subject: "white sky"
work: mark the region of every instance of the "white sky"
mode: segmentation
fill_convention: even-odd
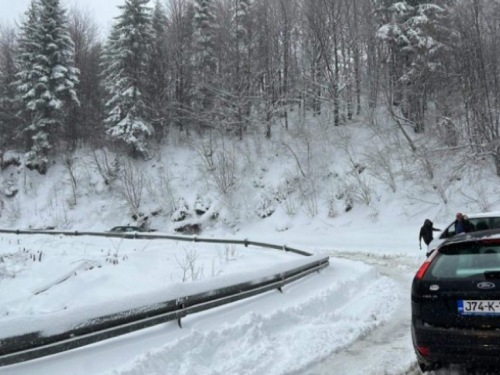
[[[76,4],[84,9],[88,9],[93,15],[95,20],[105,34],[112,24],[113,18],[118,15],[117,5],[121,5],[125,0],[61,0],[61,2],[65,8],[69,7]],[[0,0],[0,24],[13,23],[19,20],[28,7],[30,0]]]

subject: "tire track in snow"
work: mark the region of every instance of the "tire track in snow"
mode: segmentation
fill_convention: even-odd
[[[328,375],[332,374],[347,375],[414,375],[421,374],[415,360],[411,339],[411,312],[410,295],[411,281],[422,260],[420,257],[412,257],[401,255],[369,254],[365,253],[343,252],[333,251],[329,253],[332,257],[360,261],[373,266],[383,275],[392,279],[398,287],[395,293],[399,293],[398,304],[391,320],[372,331],[367,335],[359,339],[347,348],[333,354],[327,359],[304,371],[295,373],[299,375]]]
[[[422,375],[415,359],[411,338],[411,305],[410,301],[411,283],[414,275],[420,265],[425,259],[421,256],[409,256],[405,254],[385,254],[354,252],[341,252],[333,251],[329,254],[334,257],[364,262],[375,267],[381,274],[390,278],[400,285],[403,294],[400,305],[394,315],[394,319],[373,331],[366,337],[359,340],[345,350],[334,354],[330,358],[303,372],[296,373],[302,375],[328,375],[332,374],[349,375]],[[452,366],[436,371],[426,372],[425,375],[493,375],[493,373],[483,372],[469,372],[457,366]]]
[[[153,350],[138,358],[132,363],[114,373],[122,375],[163,374],[243,374],[247,375],[270,374],[282,375],[297,370],[318,357],[318,353],[324,353],[324,358],[332,351],[331,347],[343,348],[348,346],[359,337],[366,336],[382,322],[374,317],[386,318],[384,312],[391,309],[391,301],[396,298],[387,292],[397,286],[387,277],[377,277],[376,271],[370,267],[349,279],[310,298],[304,298],[302,302],[278,309],[270,313],[253,311],[248,313],[249,302],[259,304],[259,300],[249,301],[241,306],[242,316],[234,322],[226,324],[217,329],[204,330],[195,328],[195,322],[191,323],[192,330],[180,339]],[[273,299],[280,298],[286,299],[289,292],[292,296],[296,287],[299,294],[303,296],[309,282],[313,284],[318,281],[315,277],[289,287],[287,293],[268,297]],[[373,300],[373,304],[364,311],[359,311],[357,299],[362,301]],[[379,295],[378,288],[386,298],[384,303],[378,305],[375,295]],[[243,351],[245,355],[236,355],[235,348]],[[328,270],[324,273],[331,272],[335,274],[334,270]],[[334,309],[330,311],[325,306],[329,306]],[[342,313],[349,309],[350,314]]]

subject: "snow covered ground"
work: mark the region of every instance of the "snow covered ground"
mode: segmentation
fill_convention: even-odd
[[[117,225],[136,225],[147,216],[150,227],[171,234],[181,225],[200,224],[202,237],[247,239],[296,247],[318,255],[331,255],[330,268],[285,287],[283,294],[272,292],[185,318],[182,330],[173,322],[58,355],[0,369],[1,375],[72,375],[259,374],[288,375],[388,375],[417,374],[410,334],[410,283],[426,252],[418,246],[419,228],[428,217],[439,228],[445,228],[459,211],[466,213],[500,210],[498,179],[487,159],[464,165],[458,155],[437,154],[432,162],[433,175],[430,179],[419,160],[401,145],[401,134],[388,126],[375,130],[358,123],[330,130],[319,119],[288,131],[276,127],[276,139],[269,141],[253,134],[242,141],[226,141],[213,149],[234,161],[231,190],[222,194],[214,170],[203,164],[201,139],[188,146],[173,135],[151,160],[138,163],[116,158],[117,178],[107,183],[98,171],[98,159],[106,157],[114,166],[115,156],[109,151],[78,150],[73,157],[73,170],[69,172],[60,161],[51,166],[46,176],[12,165],[0,173],[0,227],[17,229],[54,227],[61,230],[102,231]],[[213,246],[162,241],[114,240],[88,237],[0,236],[0,336],[44,326],[44,330],[56,330],[83,319],[157,301],[172,296],[258,275],[303,261],[300,256],[266,249]],[[126,171],[142,182],[140,202],[131,202],[121,175]],[[186,266],[186,258],[197,257],[196,267]],[[139,206],[134,218],[131,203]],[[70,173],[76,177],[76,184],[71,184]]]
[[[313,274],[284,288],[284,293],[272,292],[213,310],[189,316],[183,320],[183,330],[173,322],[51,357],[2,368],[2,374],[65,374],[127,374],[131,375],[178,374],[287,374],[314,371],[315,366],[328,366],[328,361],[321,363],[335,355],[341,356],[353,345],[383,327],[391,327],[394,319],[409,322],[409,315],[400,315],[402,307],[408,313],[409,284],[422,255],[417,251],[407,255],[376,252],[376,244],[372,252],[332,252],[331,265],[319,274]],[[99,313],[108,313],[203,289],[291,266],[307,259],[298,255],[265,249],[208,245],[156,240],[150,241],[38,235],[30,236],[4,235],[0,237],[3,275],[0,296],[1,336],[24,329],[46,327],[56,331],[68,324]],[[408,331],[401,333],[402,344],[395,352],[398,361],[379,361],[370,373],[398,374],[411,368],[414,360]],[[183,265],[188,256],[196,256],[195,276]],[[322,255],[329,252],[318,247],[305,249]],[[388,274],[380,267],[380,262],[393,271]]]

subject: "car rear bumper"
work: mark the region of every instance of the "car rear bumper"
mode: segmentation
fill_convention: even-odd
[[[424,326],[420,320],[413,318],[412,333],[413,343],[419,362],[424,363],[429,366],[437,363],[448,364],[465,364],[473,366],[486,366],[494,364],[500,364],[500,330],[453,329]],[[429,355],[423,355],[418,351],[417,347],[424,347],[429,349]]]

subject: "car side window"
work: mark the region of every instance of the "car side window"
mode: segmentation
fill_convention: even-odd
[[[496,217],[492,218],[491,217],[490,223],[490,227],[491,229],[495,229],[500,228],[500,218]]]
[[[442,238],[448,238],[454,236],[456,233],[455,227],[455,223],[453,223],[447,228],[446,228],[441,237]]]

